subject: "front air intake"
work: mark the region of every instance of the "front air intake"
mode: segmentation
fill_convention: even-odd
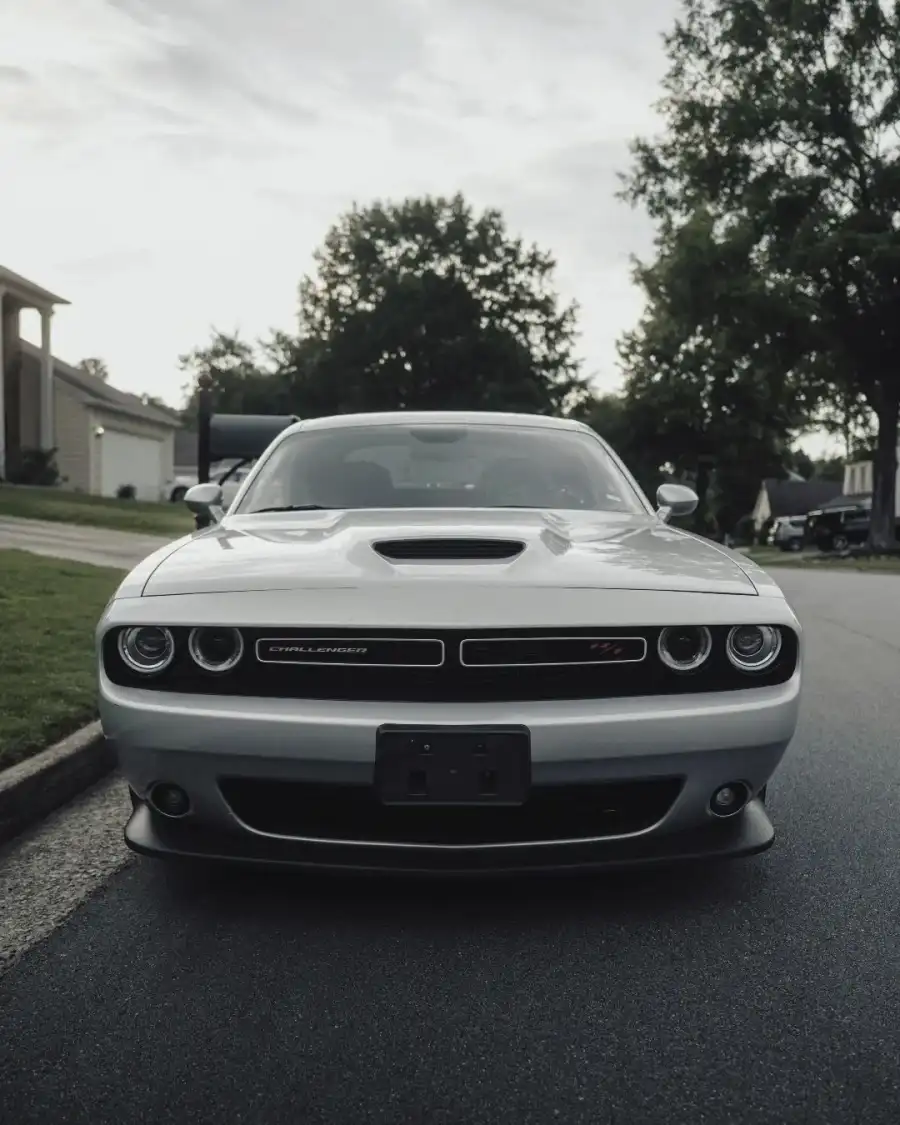
[[[505,539],[465,538],[449,538],[401,539],[377,542],[373,545],[376,552],[386,559],[397,562],[426,562],[478,560],[478,561],[507,560],[517,557],[524,550],[524,543]]]

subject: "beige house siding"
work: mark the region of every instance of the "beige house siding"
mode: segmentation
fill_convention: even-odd
[[[40,447],[40,394],[39,369],[35,370],[35,365],[28,363],[24,355],[20,365],[19,385],[19,408],[20,440],[22,449],[36,449]]]
[[[91,435],[90,416],[82,396],[59,380],[55,380],[54,393],[54,443],[57,450],[56,462],[60,475],[62,488],[85,492],[91,491]]]

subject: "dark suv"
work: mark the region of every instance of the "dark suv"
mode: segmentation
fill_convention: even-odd
[[[832,507],[811,511],[808,515],[806,527],[806,541],[813,544],[823,552],[844,550],[849,546],[862,544],[868,539],[871,516],[871,500],[867,499],[837,507]]]

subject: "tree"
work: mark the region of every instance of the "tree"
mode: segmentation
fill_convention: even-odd
[[[94,357],[90,357],[81,360],[78,366],[85,374],[99,379],[106,383],[109,379],[109,370],[104,360]]]
[[[876,428],[873,413],[864,396],[854,388],[838,387],[835,393],[824,400],[815,416],[818,426],[831,436],[840,438],[845,462],[863,458],[861,454],[871,455],[876,439]]]
[[[282,335],[275,333],[269,342],[247,343],[236,333],[229,334],[214,329],[211,342],[180,357],[180,367],[189,377],[185,391],[184,419],[189,424],[196,422],[201,387],[205,385],[211,391],[211,405],[214,412],[231,413],[288,414],[293,412],[291,387],[285,358],[275,350],[283,343]]]
[[[550,255],[508,235],[500,212],[490,209],[477,216],[459,194],[450,199],[428,197],[353,209],[333,226],[315,257],[316,273],[300,285],[300,334],[292,353],[290,381],[304,412],[453,408],[519,410],[549,413],[567,412],[590,395],[573,356],[576,309],[571,305],[560,308],[553,286],[554,262]]]
[[[659,463],[668,464],[675,476],[692,481],[700,500],[692,526],[706,535],[730,529],[753,505],[762,477],[783,475],[785,456],[805,414],[805,386],[795,378],[786,379],[780,371],[777,357],[790,347],[794,331],[793,312],[757,272],[750,256],[752,247],[741,230],[719,235],[709,213],[700,209],[687,222],[659,237],[657,261],[648,266],[637,264],[634,277],[648,299],[639,325],[619,341],[619,354],[625,376],[625,400],[634,438]],[[767,317],[759,319],[754,312],[760,305],[773,306]]]
[[[610,445],[624,462],[647,496],[652,500],[664,474],[663,459],[654,455],[652,444],[646,441],[633,416],[630,403],[622,394],[608,393],[592,399],[581,406],[577,413],[578,420],[585,422]]]
[[[710,223],[715,241],[745,246],[747,291],[758,298],[746,309],[744,333],[707,338],[707,347],[726,365],[736,360],[754,363],[753,336],[782,318],[782,345],[766,350],[767,376],[806,384],[810,401],[831,386],[852,399],[862,397],[878,418],[871,547],[893,546],[897,434],[900,403],[900,319],[896,294],[900,283],[900,152],[900,4],[883,0],[683,0],[682,17],[665,41],[670,63],[659,108],[667,126],[663,138],[634,144],[634,170],[626,182],[625,196],[645,206],[658,224],[663,248],[701,215]]]

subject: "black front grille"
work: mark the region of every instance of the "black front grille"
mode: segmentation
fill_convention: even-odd
[[[439,639],[388,638],[364,635],[354,637],[265,637],[257,639],[255,648],[257,660],[265,664],[328,666],[387,667],[440,667],[444,661],[444,645]]]
[[[640,662],[646,658],[648,645],[644,637],[546,637],[536,636],[517,638],[488,638],[463,640],[460,647],[460,661],[464,666],[485,668],[496,667],[575,665],[590,665]]]
[[[404,639],[441,640],[446,658],[440,667],[316,665],[260,662],[256,657],[256,642],[273,636],[273,630],[244,629],[245,655],[234,671],[220,675],[207,674],[193,664],[187,650],[188,627],[172,627],[177,653],[171,666],[158,676],[146,677],[128,671],[116,651],[117,630],[111,630],[103,640],[103,659],[109,679],[124,686],[183,693],[271,698],[401,702],[503,702],[618,698],[747,689],[786,682],[795,671],[798,652],[797,637],[791,630],[783,630],[784,641],[777,662],[760,674],[745,674],[732,667],[725,654],[726,626],[712,627],[713,653],[697,672],[682,673],[669,670],[657,656],[658,629],[604,629],[593,627],[565,631],[574,640],[600,636],[613,639],[640,638],[647,642],[647,658],[634,663],[485,666],[466,666],[460,661],[461,642],[494,639],[529,643],[560,636],[560,629],[481,630],[435,630],[403,631]],[[360,631],[348,629],[278,629],[279,637],[339,645],[344,639],[351,648]],[[366,630],[367,638],[397,638],[398,630]]]
[[[375,550],[385,558],[394,561],[454,561],[477,560],[505,560],[517,557],[524,550],[524,544],[520,541],[480,538],[449,538],[429,538],[401,539],[377,542],[373,544]]]
[[[236,816],[252,829],[275,835],[336,840],[465,846],[619,836],[640,832],[661,821],[676,800],[683,783],[678,777],[643,781],[535,787],[524,805],[513,807],[402,807],[381,805],[372,787],[224,777],[219,783],[222,795]]]

